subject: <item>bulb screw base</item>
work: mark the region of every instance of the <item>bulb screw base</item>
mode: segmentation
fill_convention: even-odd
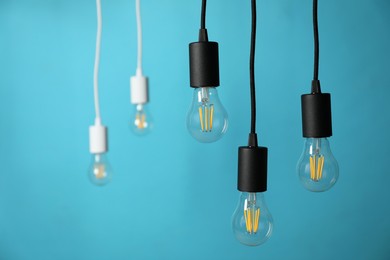
[[[190,76],[190,86],[195,88],[200,87],[216,87],[220,85],[219,72],[219,59],[218,42],[209,42],[207,38],[207,31],[204,29],[200,31],[200,42],[194,42],[189,44],[189,54]]]
[[[265,192],[267,189],[267,165],[268,149],[265,147],[256,147],[247,146],[243,147],[239,147],[238,152],[238,182],[237,189],[242,192]]]
[[[308,138],[321,138],[328,137],[332,136],[332,131],[331,108],[331,97],[329,93],[315,93],[311,94],[306,94],[301,96],[302,119],[302,123],[303,137]]]

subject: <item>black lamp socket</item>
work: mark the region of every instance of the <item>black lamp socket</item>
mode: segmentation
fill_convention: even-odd
[[[314,93],[310,94],[306,94],[301,96],[302,119],[302,123],[303,137],[310,138],[321,138],[328,137],[332,136],[332,131],[331,108],[331,97],[329,93]]]
[[[200,41],[198,42],[194,42],[189,44],[189,54],[190,58],[189,62],[190,68],[190,86],[195,88],[202,87],[215,87],[219,86],[220,82],[219,77],[219,62],[218,43],[216,42]]]
[[[239,147],[238,154],[238,190],[242,192],[263,192],[267,190],[267,163],[268,149],[265,147],[258,147],[246,146],[244,147]]]

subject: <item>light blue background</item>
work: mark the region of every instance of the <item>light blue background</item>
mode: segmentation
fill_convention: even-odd
[[[314,194],[302,189],[295,172],[295,165],[303,147],[300,112],[300,95],[309,92],[313,66],[311,0],[258,0],[258,28],[256,66],[259,138],[261,145],[269,147],[269,182],[266,199],[276,225],[272,238],[261,247],[247,248],[233,238],[230,221],[239,196],[236,187],[237,147],[246,144],[249,130],[249,73],[250,1],[208,1],[207,24],[210,39],[220,43],[220,97],[229,114],[230,126],[226,136],[217,143],[205,145],[198,143],[190,137],[185,126],[185,116],[191,101],[192,90],[189,86],[188,43],[197,40],[200,17],[200,1],[177,0],[142,1],[144,33],[144,73],[150,77],[151,109],[155,123],[154,133],[144,138],[135,137],[129,130],[129,77],[136,72],[136,31],[134,1],[103,1],[103,25],[100,88],[103,121],[109,127],[110,161],[115,171],[113,182],[103,188],[92,186],[85,175],[91,159],[88,150],[88,128],[94,120],[92,82],[96,29],[96,1],[58,0],[0,0],[0,260],[213,259],[390,259],[390,149],[390,86],[389,82],[390,38],[390,0],[329,0],[319,2],[319,19],[321,44],[320,77],[324,92],[332,92],[334,137],[330,138],[333,152],[340,165],[340,178],[334,188],[326,193]]]

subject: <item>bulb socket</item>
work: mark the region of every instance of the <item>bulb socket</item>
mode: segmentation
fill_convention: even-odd
[[[308,138],[321,138],[328,137],[332,136],[332,131],[331,108],[331,97],[329,93],[316,93],[312,94],[306,94],[301,96],[302,119],[302,123],[303,137]]]
[[[239,147],[238,152],[238,182],[237,189],[242,192],[263,192],[267,190],[267,163],[268,149],[265,147],[255,147],[248,146],[244,147]]]
[[[190,86],[195,88],[202,87],[215,87],[219,86],[220,82],[219,75],[219,60],[218,43],[216,42],[200,41],[198,42],[194,42],[189,44],[189,49],[190,81]]]
[[[95,124],[89,127],[89,135],[90,153],[93,154],[98,154],[107,152],[108,148],[107,135],[107,128],[104,126]]]
[[[149,99],[148,88],[148,78],[144,76],[140,75],[135,75],[137,76],[132,76],[130,79],[130,95],[131,95],[130,99],[132,104],[143,104],[148,103]]]

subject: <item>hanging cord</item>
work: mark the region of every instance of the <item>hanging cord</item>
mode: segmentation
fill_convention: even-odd
[[[319,43],[318,22],[318,0],[313,0],[313,20],[314,40],[314,71],[312,85],[312,93],[321,93],[320,83],[318,79],[319,69]]]
[[[136,12],[137,30],[138,49],[137,72],[136,70],[136,73],[138,75],[142,76],[142,30],[141,15],[140,4],[140,0],[136,0]]]
[[[201,23],[199,33],[199,41],[202,42],[208,42],[208,36],[206,26],[206,0],[202,0],[201,15]]]
[[[250,56],[250,85],[251,107],[251,134],[255,134],[256,132],[256,104],[255,83],[255,75],[254,70],[255,56],[256,34],[256,0],[252,0],[252,20],[251,35]]]
[[[319,42],[318,23],[318,0],[313,0],[313,19],[314,39],[314,71],[313,80],[318,80],[319,64]]]
[[[206,29],[206,24],[205,26],[206,22],[206,0],[202,0],[202,4],[201,17],[201,28],[199,29]]]
[[[94,93],[95,113],[96,117],[95,120],[95,124],[99,124],[101,123],[100,110],[99,102],[98,83],[98,76],[99,72],[100,56],[101,43],[102,21],[101,6],[101,2],[100,0],[96,0],[97,10],[97,28],[96,49],[95,53],[94,74]]]
[[[256,26],[257,20],[256,13],[257,15],[256,6],[256,0],[252,0],[251,3],[252,3],[251,8],[252,12],[251,31],[250,57],[250,86],[251,108],[251,131],[249,137],[249,146],[257,146],[256,125],[256,105],[255,82],[255,71],[254,67],[255,63],[255,56],[256,34]]]

